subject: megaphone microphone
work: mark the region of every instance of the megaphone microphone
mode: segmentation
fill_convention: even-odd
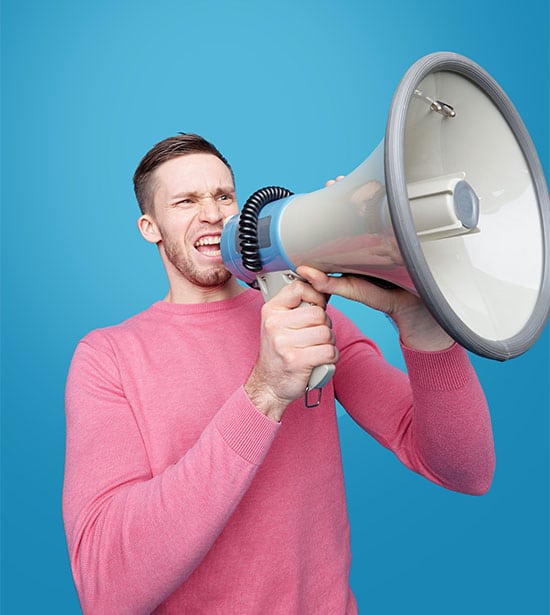
[[[411,66],[397,87],[389,110],[385,138],[363,163],[338,183],[310,193],[296,195],[280,187],[263,188],[252,195],[240,213],[227,221],[221,239],[222,256],[228,269],[243,282],[259,286],[266,300],[296,277],[295,270],[299,265],[309,265],[328,273],[355,274],[400,287],[418,295],[444,330],[462,346],[483,357],[504,361],[528,351],[542,333],[550,312],[550,199],[542,168],[531,138],[514,106],[496,81],[472,60],[454,53],[440,52],[423,57]],[[307,390],[320,389],[331,378],[334,366],[319,366],[313,373]]]

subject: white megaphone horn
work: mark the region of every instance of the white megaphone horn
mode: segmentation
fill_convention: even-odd
[[[451,52],[429,54],[412,65],[401,80],[391,103],[384,140],[363,163],[341,181],[312,193],[296,195],[275,186],[260,190],[251,197],[240,214],[229,219],[222,234],[222,256],[231,273],[251,284],[258,282],[266,298],[278,291],[299,265],[307,264],[327,272],[367,276],[402,287],[420,296],[438,322],[457,342],[478,355],[503,361],[528,351],[543,330],[550,311],[550,199],[542,168],[531,139],[516,109],[495,80],[471,60]],[[331,375],[321,365],[316,378],[311,379],[309,388],[321,387]]]

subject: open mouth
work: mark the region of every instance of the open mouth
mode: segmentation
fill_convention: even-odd
[[[221,255],[220,244],[221,235],[213,235],[211,236],[205,236],[200,238],[194,245],[195,249],[196,249],[202,254],[206,256],[211,256],[213,257]]]

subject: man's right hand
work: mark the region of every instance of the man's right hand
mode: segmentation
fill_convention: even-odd
[[[326,297],[307,283],[299,281],[286,286],[274,297],[263,305],[262,313],[260,349],[257,362],[245,386],[247,394],[258,409],[270,418],[276,421],[280,420],[288,404],[303,396],[312,370],[316,365],[335,363],[338,358],[338,351],[335,345],[335,337],[330,325],[330,321],[325,311]],[[313,305],[301,306],[302,302]]]

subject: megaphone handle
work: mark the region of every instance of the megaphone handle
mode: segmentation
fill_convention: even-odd
[[[283,270],[256,274],[257,281],[265,302],[273,297],[285,286],[300,278],[296,273],[291,270]],[[324,364],[315,367],[312,371],[305,392],[305,403],[306,407],[310,408],[318,406],[321,400],[321,389],[333,376],[335,372],[335,364]],[[313,403],[310,399],[310,391],[318,390],[317,398]],[[306,302],[302,302],[301,307],[309,304]]]

